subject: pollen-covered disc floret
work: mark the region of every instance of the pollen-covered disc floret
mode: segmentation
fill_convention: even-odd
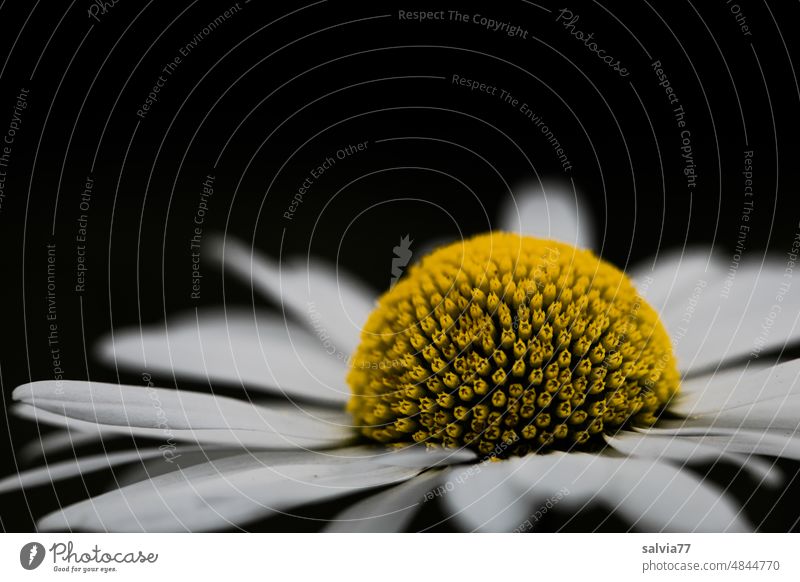
[[[404,444],[423,443],[453,447],[465,445],[493,458],[555,448],[586,448],[626,425],[650,426],[678,390],[679,378],[667,333],[654,310],[642,300],[624,273],[589,252],[566,244],[503,233],[492,233],[444,247],[423,258],[400,282],[382,296],[364,328],[348,379],[353,394],[347,406],[365,437],[384,443]]]

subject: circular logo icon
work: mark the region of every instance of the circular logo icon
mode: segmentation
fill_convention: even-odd
[[[30,542],[23,546],[20,552],[20,562],[23,568],[27,570],[32,570],[41,565],[45,557],[45,549],[42,544],[35,542]]]

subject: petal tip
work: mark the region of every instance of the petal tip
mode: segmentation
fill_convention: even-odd
[[[41,532],[49,532],[68,531],[74,528],[71,527],[63,511],[59,510],[46,515],[38,520],[37,525],[37,529]]]
[[[15,388],[12,394],[12,399],[15,401],[27,403],[32,403],[33,395],[33,387],[35,383],[26,383]]]

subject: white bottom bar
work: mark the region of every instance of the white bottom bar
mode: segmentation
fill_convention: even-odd
[[[595,581],[612,580],[676,579],[703,580],[799,580],[797,537],[787,534],[342,534],[4,534],[0,536],[0,580],[148,580],[294,580],[403,581],[443,579],[487,580],[526,576],[538,579],[544,576],[557,576],[564,581],[586,576]]]

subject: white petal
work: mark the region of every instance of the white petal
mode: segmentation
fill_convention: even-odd
[[[545,181],[524,186],[502,206],[498,222],[498,229],[536,237],[554,239],[577,247],[590,249],[594,247],[593,218],[587,205],[581,202],[580,197],[572,184],[561,181]]]
[[[421,445],[414,445],[401,449],[389,449],[384,453],[373,458],[376,463],[397,466],[426,468],[473,462],[477,456],[474,451],[464,448],[457,449],[439,448],[429,449]]]
[[[441,480],[442,472],[434,470],[403,484],[369,498],[347,509],[328,527],[328,531],[401,531],[416,513],[422,494]],[[375,464],[402,467],[416,467],[420,469],[472,462],[478,457],[474,452],[467,449],[430,449],[415,445],[404,449],[381,452],[372,459]]]
[[[620,459],[606,456],[575,453],[553,453],[546,455],[532,455],[499,463],[486,479],[465,481],[464,486],[486,489],[494,483],[492,495],[485,495],[472,505],[461,507],[461,515],[473,521],[472,511],[481,516],[491,513],[480,508],[481,503],[490,503],[507,514],[515,510],[518,527],[527,520],[535,527],[531,518],[548,506],[576,510],[593,503],[600,503],[619,514],[637,528],[647,531],[747,531],[749,527],[740,515],[739,508],[717,487],[700,480],[687,471],[683,471],[667,463],[633,458]],[[504,496],[500,504],[493,502],[495,492]],[[502,505],[515,498],[514,502],[507,509]],[[478,529],[483,529],[483,524],[475,523]],[[505,520],[506,529],[511,521]]]
[[[704,429],[719,428],[744,429],[758,431],[788,431],[794,433],[800,433],[800,395],[784,399],[773,399],[744,406],[701,415],[693,415],[681,421],[680,425],[686,427],[696,427]]]
[[[683,381],[681,385],[681,395],[671,405],[670,410],[684,416],[699,415],[769,403],[777,407],[800,396],[800,359],[765,367],[751,364],[745,367],[727,370],[710,375],[694,377]]]
[[[674,293],[663,313],[662,319],[671,336],[681,369],[685,374],[701,372],[712,368],[718,364],[738,359],[758,357],[761,353],[786,346],[800,340],[800,286],[789,286],[785,277],[785,263],[771,260],[763,263],[741,262],[733,277],[727,269],[722,276],[708,277],[705,288],[697,285],[681,294]]]
[[[43,435],[39,438],[35,438],[20,449],[19,456],[23,462],[29,463],[38,458],[58,453],[67,450],[74,450],[85,445],[97,442],[99,439],[99,431],[87,432],[82,432],[75,430],[57,430],[50,433]],[[24,408],[32,408],[25,405]]]
[[[670,461],[682,465],[686,463],[711,463],[720,460],[737,465],[743,470],[749,472],[756,481],[776,486],[782,483],[782,474],[775,465],[757,457],[730,452],[726,448],[669,435],[649,435],[628,431],[623,431],[612,437],[606,437],[608,444],[616,450],[628,456]]]
[[[777,367],[755,375],[767,382],[763,389],[763,398],[757,398],[742,389],[736,395],[735,388],[731,390],[731,404],[725,403],[719,409],[706,410],[693,406],[691,393],[676,402],[675,411],[686,416],[682,419],[664,422],[664,427],[694,427],[705,430],[718,428],[743,429],[758,431],[787,431],[791,433],[800,433],[800,395],[797,391],[797,377],[792,378],[785,375],[786,370],[776,372]],[[746,386],[757,392],[759,384],[744,382]],[[717,395],[718,405],[723,397]],[[709,398],[706,402],[706,406],[711,406]]]
[[[681,248],[681,249],[660,253],[655,261],[646,261],[636,266],[628,272],[641,296],[659,313],[689,307],[689,301],[696,292],[702,293],[708,285],[708,281],[720,279],[724,274],[724,270],[719,261],[712,257],[710,249],[698,248]]]
[[[338,265],[334,267],[323,260],[310,258],[306,260],[294,259],[276,263],[236,240],[228,238],[212,241],[212,255],[230,270],[267,297],[273,300],[298,318],[321,342],[330,343],[331,350],[346,357],[353,353],[359,342],[361,330],[375,304],[376,295]]]
[[[115,485],[110,489],[117,489],[127,485],[197,465],[210,462],[230,463],[226,459],[241,456],[241,450],[229,448],[205,445],[196,451],[183,451],[171,459],[172,462],[166,463],[161,460],[147,461],[128,468],[115,474]],[[313,462],[327,463],[363,460],[372,460],[387,451],[382,447],[362,445],[343,448],[315,451],[289,451],[281,450],[253,452],[252,456],[261,464],[267,466],[293,464],[307,464]]]
[[[521,527],[529,515],[530,500],[526,498],[525,492],[517,487],[508,479],[510,466],[507,460],[499,462],[485,462],[462,468],[455,468],[450,470],[434,493],[441,498],[448,516],[452,516],[460,527],[467,531],[500,532],[509,532]]]
[[[133,328],[115,332],[100,342],[100,358],[109,364],[132,370],[168,373],[177,377],[238,383],[291,397],[311,398],[339,405],[347,401],[350,392],[345,382],[347,371],[344,358],[326,352],[319,340],[295,324],[269,313],[240,310],[207,310],[190,314],[167,322],[166,327],[154,326],[141,330]]]
[[[65,428],[73,434],[80,433],[93,436],[97,440],[116,437],[121,435],[120,431],[109,430],[109,427],[102,427],[95,423],[69,418],[63,415],[46,411],[27,404],[18,403],[13,405],[11,409],[13,413],[21,418],[32,421],[36,423]]]
[[[129,386],[91,382],[65,381],[43,381],[20,386],[13,392],[13,398],[45,411],[63,415],[71,419],[100,425],[101,429],[147,437],[205,443],[229,444],[265,448],[327,447],[338,445],[352,438],[353,432],[347,425],[347,417],[343,414],[340,423],[322,420],[314,416],[310,409],[263,407],[234,399],[198,393],[140,386]]]
[[[435,470],[415,477],[401,484],[356,503],[337,515],[333,521],[323,530],[327,532],[342,533],[356,532],[361,533],[380,533],[404,531],[423,505],[425,494],[439,485],[444,472]]]
[[[53,483],[57,481],[74,477],[124,464],[151,459],[165,456],[165,451],[159,448],[143,448],[134,450],[119,451],[93,455],[81,456],[75,458],[48,464],[44,466],[26,470],[0,480],[0,493],[18,489]],[[169,455],[179,455],[183,453],[182,449],[171,449]],[[187,450],[197,450],[191,447]]]
[[[678,423],[659,423],[659,428],[642,430],[643,434],[676,435],[689,440],[723,448],[727,451],[750,455],[755,454],[785,458],[795,460],[800,460],[800,435],[789,431],[760,431],[729,428],[685,427]]]
[[[321,461],[314,457],[304,462],[300,457],[288,463],[268,466],[256,456],[243,455],[197,465],[125,487],[76,504],[47,516],[40,521],[39,528],[47,530],[73,529],[99,531],[211,531],[244,524],[299,505],[339,497],[368,488],[401,482],[419,473],[418,469],[391,467],[378,467],[368,461],[336,460]]]
[[[647,531],[746,531],[750,528],[741,516],[740,508],[717,487],[667,463],[628,458],[620,459],[578,454],[562,454],[560,459],[555,459],[550,463],[554,473],[549,479],[560,473],[556,481],[565,481],[569,490],[576,489],[576,496],[568,495],[569,503],[576,503],[581,495],[589,501],[595,497],[625,517],[638,528]],[[524,483],[535,476],[542,468],[531,463],[522,465],[524,469],[514,474],[515,481]]]
[[[223,447],[216,448],[209,445],[205,445],[194,451],[185,452],[183,451],[171,458],[171,462],[165,462],[161,459],[149,460],[122,468],[114,472],[114,479],[107,490],[112,490],[141,481],[199,464],[241,454],[241,450]],[[284,451],[275,451],[274,455],[289,454]]]

